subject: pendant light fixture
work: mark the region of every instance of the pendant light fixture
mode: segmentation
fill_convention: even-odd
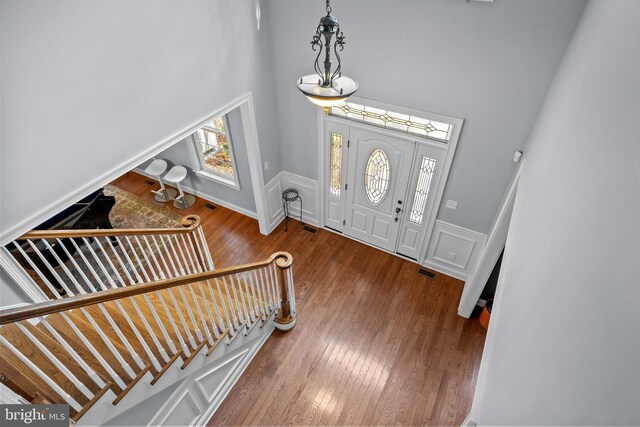
[[[341,104],[358,89],[358,84],[355,80],[342,75],[340,56],[338,52],[344,50],[345,36],[341,31],[336,17],[331,15],[330,0],[326,0],[326,7],[327,15],[322,17],[311,42],[313,51],[318,51],[314,65],[315,73],[301,77],[296,84],[298,88],[311,102],[324,108],[325,113],[328,113],[330,108]],[[332,39],[335,34],[333,49],[337,62],[337,67],[332,71],[331,51]],[[323,65],[319,62],[323,49],[325,53]]]

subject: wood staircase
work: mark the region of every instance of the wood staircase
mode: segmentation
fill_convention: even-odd
[[[295,302],[293,293],[292,258],[288,253],[278,252],[262,262],[215,270],[197,216],[184,218],[182,229],[42,231],[28,233],[14,242],[17,261],[38,274],[35,280],[45,293],[57,299],[23,307],[0,311],[0,382],[30,403],[69,403],[71,420],[78,421],[97,403],[109,399],[114,406],[122,402],[140,382],[152,387],[170,370],[186,370],[197,356],[211,357],[219,346],[230,346],[236,339],[270,324],[287,331],[295,325]],[[61,285],[65,290],[62,296],[58,290]]]

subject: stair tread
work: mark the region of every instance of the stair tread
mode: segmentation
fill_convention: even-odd
[[[4,338],[8,341],[21,353],[26,357],[63,390],[75,399],[81,405],[87,403],[89,399],[79,390],[76,386],[39,348],[20,330],[16,324],[8,324],[0,328],[0,332]],[[10,351],[6,354],[13,356],[6,361],[12,363],[18,362],[22,363],[17,356]],[[74,361],[66,357],[62,362],[68,367],[75,365]],[[57,345],[54,346],[58,352],[64,351]],[[78,371],[77,367],[73,370]]]
[[[106,335],[110,342],[124,360],[136,373],[141,370],[134,361],[132,356],[109,323],[101,321],[90,313],[86,310],[79,309],[77,310],[71,310],[67,312],[68,315],[81,331],[86,331],[95,335],[95,339],[90,340],[95,347],[100,346],[103,348],[102,355],[108,354],[116,358],[109,349],[104,341],[98,334],[92,326],[87,316],[90,316],[99,325],[102,332]]]
[[[132,302],[130,298],[125,298],[117,301],[138,331],[146,343],[153,354],[160,363],[165,364],[160,351],[155,344]],[[125,316],[115,302],[104,303],[105,309],[110,313],[113,318],[121,327],[124,334],[133,342],[139,343],[138,339],[125,318]],[[170,355],[169,346],[164,342],[164,338],[159,330],[154,329],[155,320],[148,306],[143,298],[134,298],[136,304],[155,336],[158,340],[162,348]],[[146,361],[146,353],[140,344],[139,354],[144,355]]]
[[[20,385],[20,390],[13,390],[17,392],[21,391],[27,393],[26,399],[30,401],[35,400],[39,393],[40,397],[51,402],[57,402],[64,403],[65,401],[59,394],[24,363],[12,353],[9,349],[4,346],[0,346],[0,360],[2,363],[1,372],[13,382]],[[70,407],[70,412],[75,413],[74,409]]]
[[[72,358],[64,347],[57,341],[53,339],[35,326],[27,322],[23,322],[23,324],[30,333],[37,339],[44,344],[46,348],[64,364],[92,393],[96,393],[100,391],[100,387],[95,382],[89,375],[82,366],[81,366]],[[106,382],[105,378],[96,373],[102,380]]]
[[[150,361],[146,352],[140,341],[133,331],[122,313],[114,302],[101,304],[104,309],[112,320],[118,327],[133,349],[138,354],[146,365]],[[110,337],[112,340],[116,340],[124,346],[120,338],[116,335],[115,331],[108,322],[107,316],[98,305],[85,307],[86,309],[98,324],[100,324],[103,330],[108,329],[104,332],[113,333]],[[128,313],[130,318],[136,315],[133,311]],[[144,327],[142,326],[138,329],[141,331]],[[107,329],[104,325],[108,325]],[[125,347],[124,351],[127,351]]]
[[[106,370],[98,361],[81,339],[73,330],[64,318],[62,314],[59,313],[47,316],[47,322],[78,352],[91,368],[98,373],[104,378],[111,378],[111,376]],[[115,357],[93,330],[93,328],[88,329],[84,326],[87,322],[79,322],[69,316],[72,321],[91,343],[96,350],[119,377],[126,383],[130,378],[121,365]],[[47,334],[51,336],[50,332],[40,323],[37,327]],[[114,383],[114,393],[122,390]]]

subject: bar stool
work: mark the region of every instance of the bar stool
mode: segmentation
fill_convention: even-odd
[[[177,165],[172,167],[170,171],[166,174],[164,178],[168,183],[176,185],[179,193],[179,196],[174,199],[173,204],[175,208],[180,209],[185,209],[193,206],[196,200],[195,196],[184,193],[180,185],[180,184],[186,177],[188,172],[186,168],[182,166]]]
[[[151,192],[155,194],[155,200],[159,202],[164,203],[175,198],[177,194],[177,190],[170,188],[166,188],[162,179],[161,176],[166,170],[168,165],[166,161],[162,159],[154,159],[145,170],[145,173],[154,177],[159,181],[160,185],[160,190],[151,190]]]

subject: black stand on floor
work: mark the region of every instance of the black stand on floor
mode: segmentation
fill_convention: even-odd
[[[302,199],[299,195],[298,191],[294,189],[286,189],[282,194],[282,198],[283,208],[285,216],[285,231],[288,231],[288,224],[287,224],[289,213],[289,205],[296,201],[300,201],[300,220],[302,223]]]

